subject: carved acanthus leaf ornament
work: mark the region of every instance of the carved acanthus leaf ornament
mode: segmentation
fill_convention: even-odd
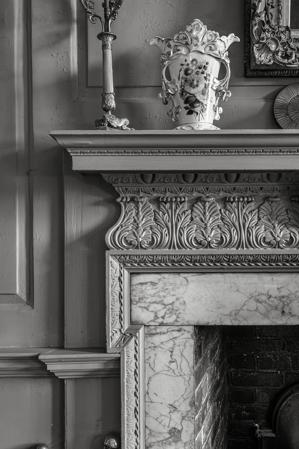
[[[121,250],[140,249],[273,249],[286,249],[297,248],[299,243],[299,202],[294,190],[296,183],[290,186],[286,184],[286,179],[282,179],[280,174],[255,174],[255,182],[248,175],[234,174],[219,174],[211,180],[208,186],[199,182],[205,175],[188,174],[179,180],[170,176],[157,175],[159,183],[154,178],[152,174],[140,175],[139,184],[135,175],[120,178],[114,175],[108,179],[120,194],[121,216],[116,224],[107,235],[108,248]]]

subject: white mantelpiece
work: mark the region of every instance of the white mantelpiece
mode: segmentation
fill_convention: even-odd
[[[198,132],[173,130],[167,131],[77,131],[52,131],[51,136],[72,155],[73,170],[90,172],[99,171],[139,171],[176,170],[187,171],[210,170],[295,170],[299,169],[299,130],[227,130]]]
[[[122,374],[122,449],[164,448],[200,449],[206,444],[205,425],[196,421],[200,401],[193,397],[197,386],[194,371],[194,352],[198,343],[194,325],[212,325],[299,324],[298,296],[299,244],[299,131],[250,130],[233,130],[194,133],[178,131],[57,131],[50,134],[71,154],[74,171],[99,172],[118,191],[121,208],[120,218],[107,234],[107,352],[121,354]],[[165,377],[170,362],[172,388]],[[183,357],[186,367],[176,362],[175,357]]]

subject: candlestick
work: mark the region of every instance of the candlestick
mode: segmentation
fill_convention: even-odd
[[[96,12],[95,1],[91,0],[80,0],[88,16],[89,20],[93,24],[100,23],[102,31],[96,36],[102,43],[102,51],[103,63],[102,67],[103,77],[102,108],[104,112],[102,118],[95,121],[95,125],[97,128],[106,129],[110,128],[128,130],[129,129],[129,120],[126,118],[119,118],[112,113],[116,108],[113,75],[112,48],[112,43],[115,38],[116,40],[116,35],[111,32],[111,23],[116,20],[120,8],[124,0],[104,0],[102,4],[103,10],[103,16],[102,16]]]

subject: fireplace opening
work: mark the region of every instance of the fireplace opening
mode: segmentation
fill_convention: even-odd
[[[195,330],[196,341],[195,352],[195,424],[196,448],[227,449],[250,449],[263,448],[272,449],[276,448],[285,449],[281,444],[280,435],[275,435],[274,415],[278,413],[278,405],[284,403],[281,399],[286,392],[290,398],[289,392],[291,387],[299,383],[299,326],[219,326],[203,327],[197,326]],[[295,427],[290,423],[289,430],[277,430],[281,432],[295,432]],[[298,387],[293,395],[299,403]],[[289,439],[296,442],[297,435],[293,435]],[[287,404],[285,408],[290,409],[291,405]],[[298,420],[298,414],[293,418]],[[282,417],[282,421],[289,419]]]
[[[241,272],[237,276],[233,273],[135,273],[131,278],[131,322],[138,326],[145,323],[146,431],[146,449],[170,449],[179,447],[185,449],[274,449],[276,440],[273,424],[273,415],[276,404],[282,393],[291,386],[299,383],[299,333],[297,304],[298,305],[297,273]],[[212,323],[204,326],[196,323]],[[267,440],[267,446],[261,445]]]

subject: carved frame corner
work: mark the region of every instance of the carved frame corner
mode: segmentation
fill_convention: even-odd
[[[295,48],[292,35],[298,35],[298,30],[291,30],[290,24],[286,25],[278,23],[269,22],[262,20],[263,14],[267,17],[267,13],[262,10],[258,14],[258,9],[263,3],[259,0],[246,0],[245,7],[245,76],[250,77],[299,77],[299,44]],[[297,65],[293,63],[284,62],[280,54],[280,47],[286,47],[293,55],[293,59],[297,60]],[[281,0],[276,0],[274,11],[280,21],[285,22],[283,16],[285,7],[281,6]],[[254,36],[253,30],[255,26],[260,29],[259,39]],[[267,9],[267,0],[264,4],[264,9]],[[256,13],[254,18],[253,8],[256,8]],[[290,0],[282,0],[288,2],[290,8]],[[256,57],[254,47],[256,50],[257,55]],[[258,63],[257,56],[260,60]]]

